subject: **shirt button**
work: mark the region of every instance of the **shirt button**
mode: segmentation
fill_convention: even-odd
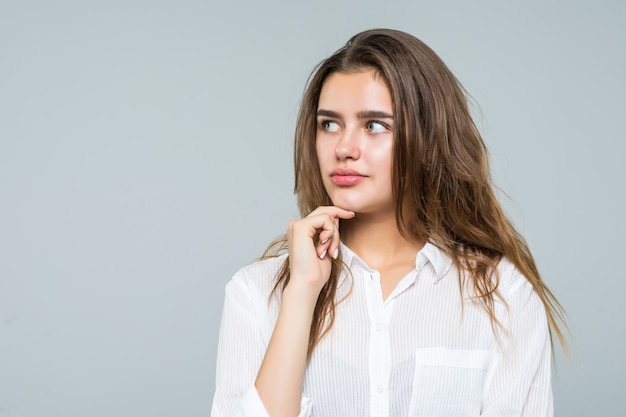
[[[384,392],[384,386],[381,384],[379,384],[376,389],[376,390],[379,394]]]
[[[380,332],[381,331],[383,330],[384,326],[385,325],[381,322],[378,322],[375,327],[376,331]]]

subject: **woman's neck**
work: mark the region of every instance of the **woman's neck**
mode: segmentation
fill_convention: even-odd
[[[374,269],[383,269],[388,265],[404,261],[414,262],[416,253],[424,246],[426,240],[410,240],[402,236],[397,226],[395,216],[380,217],[376,218],[358,214],[353,219],[343,222],[341,233],[342,241],[369,266]]]

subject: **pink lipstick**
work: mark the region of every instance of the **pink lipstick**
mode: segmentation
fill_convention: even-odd
[[[361,182],[366,176],[352,169],[347,169],[339,168],[332,171],[330,175],[332,180],[334,184],[341,186],[346,186],[355,185]]]

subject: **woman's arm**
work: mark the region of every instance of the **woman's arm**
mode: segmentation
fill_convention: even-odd
[[[299,416],[303,387],[304,375],[307,363],[307,352],[309,341],[309,335],[313,314],[319,293],[329,277],[331,269],[330,256],[336,257],[340,242],[338,228],[339,218],[352,218],[354,213],[334,207],[320,207],[305,218],[291,222],[287,228],[290,268],[290,279],[282,294],[282,300],[277,322],[255,383],[256,390],[271,417]],[[315,238],[319,236],[319,244],[315,246]]]
[[[262,275],[271,274],[271,270],[275,270],[275,264],[263,271],[264,265],[255,265],[253,276],[249,276],[249,269],[245,268],[237,272],[230,282],[226,285],[225,296],[220,328],[216,368],[216,386],[211,413],[211,417],[218,417],[256,415],[263,415],[264,409],[256,394],[251,388],[262,359],[267,341],[262,334],[262,326],[258,316],[258,309],[254,306],[259,303],[267,304],[267,299],[257,291],[252,291],[249,285],[249,281],[263,279]]]
[[[487,417],[553,417],[553,401],[551,385],[551,344],[548,324],[544,306],[528,281],[515,270],[519,284],[508,297],[508,312],[510,320],[507,327],[508,333],[502,337],[502,347],[488,383],[482,416]]]

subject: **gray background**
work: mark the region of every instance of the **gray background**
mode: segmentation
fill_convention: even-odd
[[[299,97],[311,68],[358,31],[376,26],[407,30],[424,40],[442,56],[480,106],[476,108],[477,121],[491,151],[495,182],[504,190],[503,204],[531,245],[545,279],[569,312],[572,334],[572,363],[557,349],[554,387],[557,416],[626,416],[623,394],[626,385],[624,303],[626,273],[618,264],[626,255],[624,142],[626,129],[626,4],[622,1],[532,1],[522,4],[500,1],[351,1],[282,2],[142,1],[0,0],[0,417],[207,416],[213,392],[216,342],[225,283],[238,268],[252,261],[297,213],[292,193],[291,140]]]

